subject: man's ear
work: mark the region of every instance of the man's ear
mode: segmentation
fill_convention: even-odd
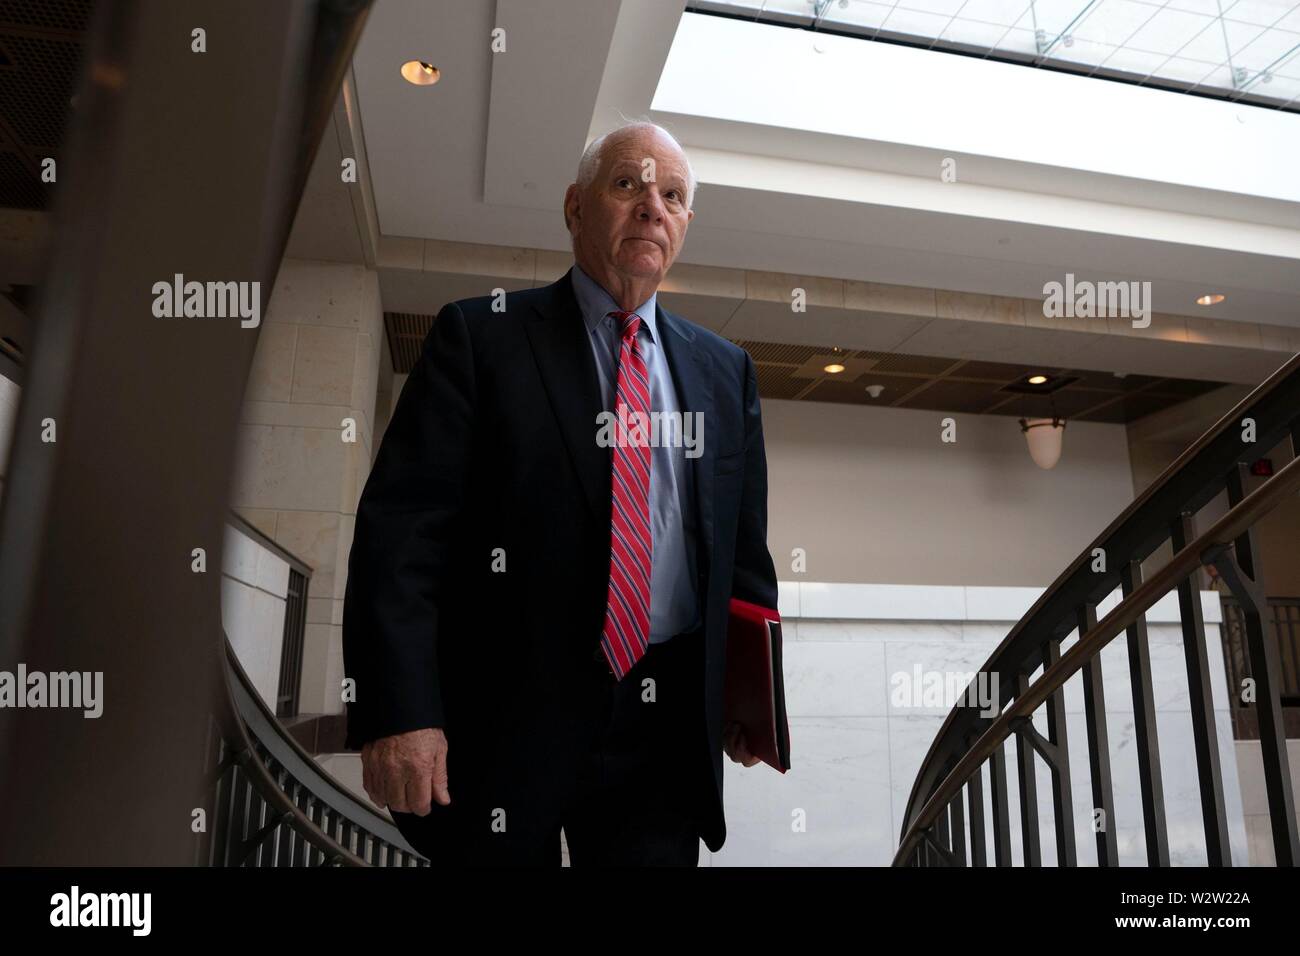
[[[566,191],[563,207],[564,219],[567,230],[572,234],[574,221],[580,219],[580,194],[577,184],[571,184]]]

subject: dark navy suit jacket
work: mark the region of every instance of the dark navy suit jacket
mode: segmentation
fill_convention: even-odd
[[[451,798],[488,778],[525,800],[566,768],[555,747],[576,730],[576,688],[602,635],[609,576],[611,451],[595,441],[601,398],[588,335],[567,274],[553,285],[507,294],[505,311],[495,312],[488,296],[450,303],[440,311],[395,407],[358,505],[343,617],[345,675],[355,681],[355,701],[348,703],[347,746],[358,749],[369,740],[421,728],[442,727],[447,735]],[[725,645],[729,597],[776,608],[778,583],[766,542],[766,464],[755,368],[744,349],[658,306],[657,325],[683,412],[703,412],[703,454],[687,461],[694,471],[699,596],[704,627],[704,686],[708,759],[700,762],[701,837],[715,852],[724,842],[722,740]]]

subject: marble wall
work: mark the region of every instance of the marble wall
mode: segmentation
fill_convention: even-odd
[[[1238,765],[1241,778],[1244,819],[1250,850],[1250,864],[1260,866],[1276,866],[1276,859],[1271,828],[1271,819],[1265,786],[1260,743],[1256,740],[1238,740],[1236,744]],[[1287,752],[1291,775],[1292,794],[1300,794],[1300,740],[1288,739]],[[1297,806],[1297,823],[1300,824],[1300,806]]]
[[[702,853],[702,863],[713,865],[889,865],[897,847],[911,785],[953,702],[910,698],[902,692],[915,673],[968,674],[975,672],[1041,592],[1038,588],[897,586],[782,582],[785,670],[793,768],[783,776],[762,764],[748,769],[724,760],[728,839],[718,854]],[[1163,599],[1148,616],[1157,720],[1171,856],[1174,865],[1204,865],[1205,854],[1176,596]],[[1118,637],[1101,654],[1114,789],[1115,827],[1122,865],[1146,865],[1125,637]],[[1219,629],[1221,614],[1216,593],[1202,592],[1207,650],[1214,684],[1215,712],[1233,859],[1243,865],[1249,858],[1236,750],[1232,739]],[[1074,824],[1079,865],[1096,865],[1081,679],[1077,674],[1064,686],[1074,795]],[[1038,759],[1038,798],[1043,864],[1056,863],[1050,773]],[[1014,740],[1006,745],[1013,859],[1022,862]],[[985,777],[985,821],[992,820],[990,790]],[[1046,736],[1046,717],[1040,710],[1034,725]],[[1098,611],[1103,615],[1119,598],[1114,594]]]
[[[289,259],[284,260],[260,335],[241,415],[238,459],[232,484],[231,506],[252,524],[312,568],[308,600],[300,705],[302,713],[340,713],[343,708],[339,691],[343,677],[341,626],[346,572],[357,502],[372,460],[375,407],[381,374],[383,323],[377,273],[359,265]],[[343,419],[356,421],[356,441],[343,441]]]
[[[221,585],[222,624],[236,655],[261,697],[274,712],[276,707],[290,564],[238,528],[228,524],[225,528]]]

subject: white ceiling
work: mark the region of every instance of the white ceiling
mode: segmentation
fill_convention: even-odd
[[[387,235],[563,250],[569,246],[560,211],[562,196],[588,138],[626,117],[652,116],[675,130],[693,155],[702,183],[681,262],[1030,297],[1041,296],[1042,284],[1071,271],[1082,278],[1151,280],[1155,310],[1300,327],[1300,237],[1294,210],[1202,190],[1155,187],[1096,175],[1062,178],[1043,168],[975,158],[966,161],[967,190],[961,202],[935,201],[930,182],[907,173],[915,156],[886,144],[678,114],[661,117],[648,110],[684,4],[681,0],[497,0],[377,0],[353,62],[380,232]],[[401,63],[418,57],[438,65],[443,79],[431,87],[410,86],[397,73]],[[1228,294],[1220,306],[1199,309],[1191,300],[1206,290]],[[491,32],[504,27],[506,51],[492,53]]]

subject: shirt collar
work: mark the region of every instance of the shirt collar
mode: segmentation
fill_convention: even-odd
[[[613,296],[575,263],[571,270],[572,284],[588,332],[592,333],[600,322],[612,311],[622,311]],[[648,330],[652,342],[657,342],[656,307],[657,291],[633,311],[642,319],[642,327]]]

